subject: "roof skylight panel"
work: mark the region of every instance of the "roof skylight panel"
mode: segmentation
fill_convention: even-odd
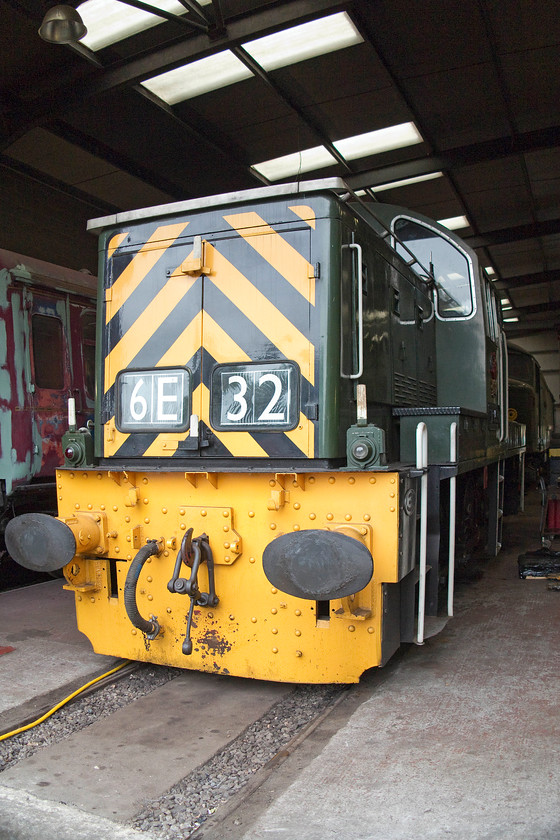
[[[424,141],[413,122],[385,128],[333,142],[333,146],[348,160],[371,155],[421,142]],[[286,177],[336,164],[336,159],[323,145],[312,149],[308,149],[288,155],[255,164],[253,168],[270,180],[274,181]]]
[[[243,44],[243,49],[267,72],[360,43],[364,40],[345,11],[298,25]]]
[[[276,158],[255,165],[252,167],[269,180],[274,181],[290,176],[337,164],[336,160],[324,146],[319,146]]]
[[[372,186],[371,189],[375,192],[380,192],[384,191],[412,185],[442,177],[444,176],[442,171],[431,173],[408,178],[393,182]]]
[[[462,216],[451,217],[444,219],[438,220],[438,224],[446,227],[450,230],[454,230],[469,227],[470,223],[465,215],[460,215]]]
[[[77,9],[88,31],[80,42],[95,52],[123,39],[163,23],[164,19],[153,14],[127,5],[117,0],[86,0]],[[149,0],[149,5],[177,15],[186,14],[185,6],[177,0]],[[209,4],[212,0],[197,0],[203,5]]]
[[[248,78],[252,78],[253,74],[232,52],[226,50],[179,67],[142,82],[143,85],[170,105],[232,84]]]
[[[346,13],[338,13],[333,15],[293,27],[246,43],[243,48],[264,70],[268,71],[361,42],[363,40]],[[252,77],[252,73],[231,51],[224,51],[213,56],[198,60],[144,81],[143,85],[171,105],[179,102],[235,83]],[[101,2],[101,0],[88,0],[88,2]]]
[[[332,143],[335,147],[347,160],[351,160],[392,150],[423,142],[423,139],[413,122],[402,123],[340,140]]]

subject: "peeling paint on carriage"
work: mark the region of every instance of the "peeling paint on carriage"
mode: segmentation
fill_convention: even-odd
[[[93,394],[87,394],[84,384],[85,366],[82,345],[83,313],[89,310],[94,318],[95,279],[74,271],[0,249],[0,477],[4,490],[0,512],[0,542],[7,521],[15,513],[40,510],[54,511],[56,507],[54,477],[56,468],[63,462],[61,439],[67,428],[67,401],[69,396],[79,394],[79,421],[82,425],[93,411]]]

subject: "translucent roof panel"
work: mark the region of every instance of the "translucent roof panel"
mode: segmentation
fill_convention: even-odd
[[[182,66],[142,82],[143,85],[170,105],[229,85],[252,77],[252,72],[231,52],[226,50]]]
[[[347,160],[351,160],[423,142],[422,138],[414,123],[408,122],[343,139],[332,143],[335,147]]]
[[[363,42],[363,39],[345,11],[295,26],[243,44],[243,48],[265,70],[270,71]]]
[[[112,44],[162,23],[165,19],[115,0],[86,0],[77,9],[88,31],[80,42],[94,51],[100,50]],[[177,15],[186,14],[185,6],[177,0],[150,0],[149,5]],[[208,5],[212,0],[197,0],[202,5]]]
[[[377,185],[371,188],[375,192],[385,191],[401,187],[408,186],[442,177],[443,177],[443,172],[440,171],[404,179],[398,181]]]
[[[361,37],[346,13],[338,13],[287,29],[243,44],[243,48],[267,71],[281,67],[362,42]],[[144,81],[145,86],[169,104],[173,104],[215,90],[251,77],[252,73],[228,50],[216,55],[192,62],[181,67]],[[88,0],[88,2],[101,2],[101,0]]]
[[[466,216],[462,215],[461,216],[451,217],[444,219],[437,220],[439,224],[446,227],[450,230],[454,230],[469,227],[470,224]]]
[[[269,181],[273,181],[290,176],[337,164],[336,160],[325,147],[319,146],[280,157],[254,165],[253,168],[266,177]]]
[[[348,160],[371,155],[421,142],[422,138],[414,123],[404,123],[333,142],[333,146]],[[323,146],[311,148],[253,165],[254,169],[272,181],[285,177],[332,165],[337,162],[333,155]]]

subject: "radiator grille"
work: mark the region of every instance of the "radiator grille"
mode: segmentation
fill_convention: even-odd
[[[394,397],[395,405],[405,405],[432,406],[436,404],[437,393],[435,385],[431,383],[405,376],[395,372],[394,379]]]
[[[435,385],[431,383],[425,382],[420,380],[418,383],[418,404],[421,405],[431,406],[436,404],[437,392]]]
[[[394,400],[396,405],[416,404],[417,401],[416,396],[416,381],[413,377],[408,377],[398,373],[395,373],[394,378]]]

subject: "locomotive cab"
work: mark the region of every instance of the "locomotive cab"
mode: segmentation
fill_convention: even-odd
[[[437,379],[437,407],[456,406],[479,417],[486,416],[490,425],[496,428],[499,441],[507,438],[507,359],[504,336],[499,319],[495,296],[480,268],[477,256],[471,248],[451,231],[426,217],[395,206],[371,204],[366,211],[383,223],[395,237],[394,248],[404,259],[411,262],[411,268],[432,288],[436,339]]]

